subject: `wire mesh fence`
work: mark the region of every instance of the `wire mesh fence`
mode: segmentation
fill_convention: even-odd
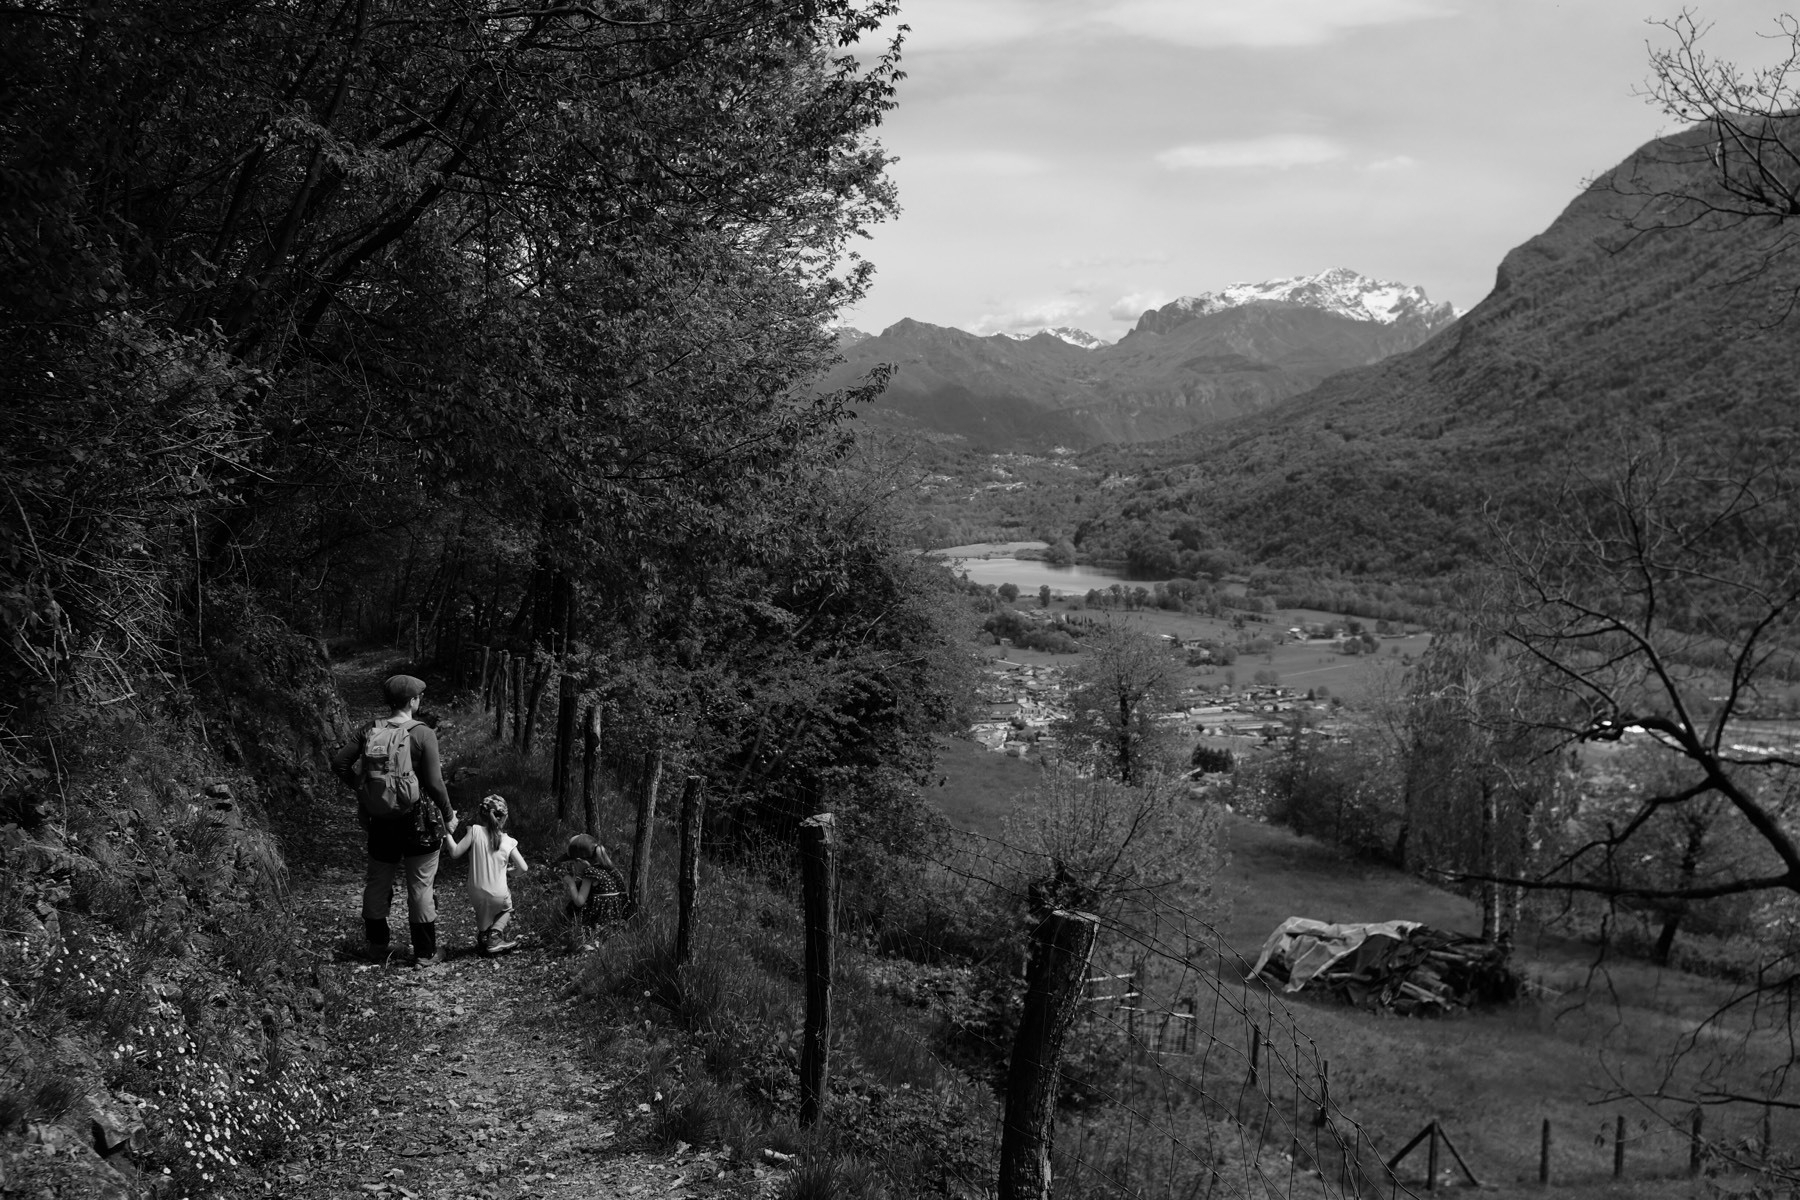
[[[1332,1092],[1330,1067],[1293,1013],[1210,924],[1194,913],[1182,896],[1155,888],[1088,895],[1098,927],[1057,1069],[1051,1193],[1060,1200],[1112,1197],[1169,1200],[1209,1197],[1399,1197],[1424,1187],[1424,1165],[1389,1170],[1381,1148],[1413,1131],[1371,1131],[1344,1109]],[[840,897],[839,929],[859,949],[844,964],[904,1002],[910,1018],[896,1021],[892,1033],[991,1085],[969,1118],[992,1163],[998,1163],[1008,1119],[1004,1098],[1017,1070],[1018,1014],[1034,938],[1068,894],[1036,868],[1041,855],[998,838],[965,832],[949,837],[928,859],[936,883],[986,900],[999,923],[984,943],[951,920],[916,922],[898,939],[874,926],[853,890]],[[970,1171],[945,1180],[946,1194],[993,1195],[994,1175]]]

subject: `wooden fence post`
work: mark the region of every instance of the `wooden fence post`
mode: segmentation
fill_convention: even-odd
[[[1701,1174],[1703,1155],[1703,1110],[1696,1105],[1691,1116],[1691,1135],[1688,1173],[1691,1178]]]
[[[1329,1060],[1321,1060],[1319,1079],[1319,1101],[1314,1120],[1315,1127],[1324,1127],[1329,1119]]]
[[[1262,1038],[1261,1026],[1252,1022],[1250,1032],[1248,1085],[1253,1087],[1258,1086],[1260,1049]]]
[[[584,728],[583,749],[583,828],[585,833],[591,836],[598,836],[598,821],[596,787],[601,730],[601,709],[597,702],[589,702]]]
[[[1092,914],[1059,910],[1050,914],[1033,933],[1024,1005],[1008,1070],[998,1189],[999,1200],[1048,1200],[1051,1193],[1051,1149],[1059,1062],[1065,1037],[1080,1003],[1085,975],[1100,921]]]
[[[1552,1126],[1550,1119],[1546,1118],[1542,1120],[1541,1136],[1539,1178],[1540,1187],[1549,1188],[1551,1181]]]
[[[705,800],[702,776],[690,774],[685,781],[681,804],[680,823],[680,857],[678,877],[678,920],[676,942],[676,960],[678,965],[685,965],[692,960],[691,923],[699,887],[702,824]]]
[[[1615,1123],[1615,1136],[1613,1174],[1615,1179],[1623,1177],[1625,1164],[1625,1144],[1626,1122],[1625,1116],[1621,1113],[1616,1116]]]
[[[1434,1118],[1428,1129],[1427,1174],[1426,1191],[1436,1191],[1439,1163],[1439,1128],[1438,1123]]]
[[[660,748],[653,752],[639,787],[636,827],[627,903],[627,917],[636,917],[648,907],[649,863],[658,790],[664,762],[664,753]]]
[[[803,1127],[813,1125],[820,1115],[827,1094],[829,1067],[832,969],[835,937],[837,832],[833,813],[820,813],[803,821],[800,827],[803,907],[805,922],[805,948],[806,1012],[800,1066],[800,1121]]]
[[[510,652],[501,651],[499,658],[494,679],[494,702],[495,720],[493,737],[496,741],[504,738],[508,708],[508,685],[510,669]]]

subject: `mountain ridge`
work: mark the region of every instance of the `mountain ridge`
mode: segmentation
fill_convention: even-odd
[[[1454,319],[1449,305],[1431,305],[1421,289],[1383,283],[1337,268],[1321,274],[1243,287],[1234,300],[1181,310],[1180,319],[1147,311],[1132,332],[1115,344],[1084,345],[1067,326],[1032,333],[980,335],[904,317],[876,335],[840,331],[841,363],[821,381],[824,387],[847,387],[881,363],[895,367],[886,393],[863,414],[877,424],[931,438],[949,437],[977,450],[1030,450],[1156,440],[1276,405],[1334,374],[1416,346]],[[1374,295],[1386,308],[1364,305],[1352,316],[1346,295]]]

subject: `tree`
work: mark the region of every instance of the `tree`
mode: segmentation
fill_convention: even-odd
[[[1049,608],[1051,603],[1052,595],[1052,591],[1048,584],[1040,585],[1039,594],[1040,608]]]
[[[1140,782],[1165,763],[1170,737],[1166,724],[1158,718],[1174,706],[1178,665],[1162,641],[1122,626],[1109,626],[1089,641],[1089,649],[1068,674],[1067,711],[1058,725],[1058,737],[1075,758],[1090,762],[1099,770],[1128,785]]]
[[[1016,601],[1020,593],[1020,589],[1014,583],[1006,582],[999,585],[997,592],[1001,600],[1009,604]]]
[[[1800,20],[1791,15],[1777,16],[1771,41],[1785,46],[1772,66],[1747,70],[1709,55],[1700,45],[1711,26],[1701,24],[1686,10],[1679,17],[1655,23],[1675,39],[1673,46],[1652,50],[1649,98],[1675,121],[1704,127],[1709,139],[1703,153],[1721,194],[1704,198],[1706,209],[1736,217],[1773,217],[1784,222],[1800,215],[1800,131],[1791,119],[1800,107]]]
[[[1039,914],[1060,908],[1094,912],[1111,921],[1132,908],[1153,908],[1156,900],[1168,892],[1207,884],[1218,869],[1222,812],[1217,807],[1194,804],[1176,777],[1148,775],[1134,785],[1106,778],[1082,778],[1067,770],[1047,771],[1034,802],[1004,820],[1002,838],[1017,858],[1017,871],[1032,909]]]
[[[1791,432],[1758,429],[1733,445],[1680,448],[1661,442],[1624,450],[1616,470],[1574,481],[1553,505],[1557,520],[1496,530],[1499,572],[1489,599],[1498,633],[1530,670],[1539,698],[1529,724],[1568,747],[1580,743],[1638,743],[1647,768],[1645,786],[1608,822],[1537,870],[1507,883],[1601,897],[1612,903],[1659,905],[1672,913],[1730,896],[1800,898],[1800,849],[1794,829],[1798,754],[1783,740],[1754,731],[1749,721],[1778,704],[1800,671],[1800,470],[1790,452]],[[1712,870],[1675,868],[1647,878],[1632,867],[1658,852],[1659,829],[1681,838],[1682,824],[1736,848]],[[1758,1091],[1717,1082],[1702,1085],[1706,1103],[1766,1102],[1785,1096],[1789,1071],[1782,1065],[1761,1077]],[[1758,978],[1761,991],[1794,988],[1799,944],[1770,937]],[[1752,1022],[1756,1037],[1792,1042],[1792,1005],[1767,1010],[1778,1028]],[[1703,1024],[1728,1032],[1729,1004]]]
[[[1791,224],[1800,214],[1800,19],[1785,14],[1775,19],[1775,32],[1764,36],[1779,48],[1772,65],[1748,69],[1708,54],[1701,45],[1711,27],[1686,10],[1677,17],[1655,23],[1672,38],[1672,45],[1651,49],[1647,98],[1672,119],[1692,128],[1663,140],[1646,162],[1601,180],[1598,185],[1644,201],[1627,234],[1633,238],[1665,229],[1697,226],[1721,230],[1743,226],[1762,231],[1761,247],[1739,281],[1744,283],[1793,253],[1798,244]],[[1780,316],[1792,311],[1800,288],[1777,282],[1785,293]]]
[[[1529,681],[1510,671],[1482,642],[1466,634],[1444,634],[1435,639],[1406,677],[1395,733],[1402,765],[1402,821],[1395,855],[1405,867],[1473,882],[1478,890],[1484,939],[1497,942],[1511,938],[1519,921],[1522,887],[1514,881],[1541,861],[1548,832],[1566,812],[1569,791],[1554,737],[1525,717]]]

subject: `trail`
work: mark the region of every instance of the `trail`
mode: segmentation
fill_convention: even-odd
[[[623,1025],[599,1028],[593,1008],[561,998],[585,960],[562,955],[533,930],[522,927],[519,950],[491,960],[475,954],[473,917],[463,894],[463,864],[451,864],[437,876],[440,944],[449,947],[449,961],[428,969],[337,960],[316,970],[334,1019],[331,1084],[344,1096],[331,1127],[318,1131],[293,1159],[265,1171],[265,1194],[319,1200],[329,1197],[417,1197],[421,1200],[608,1200],[613,1197],[752,1197],[772,1192],[776,1179],[723,1146],[656,1149],[647,1134],[654,1115],[638,1069],[659,1035],[647,1011],[632,1011]],[[361,839],[333,831],[332,842],[343,841],[345,860],[295,885],[292,910],[313,947],[360,944]],[[358,721],[375,714],[378,676],[371,661],[353,660],[339,666],[339,686]],[[465,778],[451,787],[453,803],[466,814],[480,793],[478,779]],[[407,943],[404,893],[397,888],[390,922],[397,950]],[[456,729],[440,727],[447,777],[455,773]],[[532,876],[514,889],[549,886],[548,873],[534,862]],[[358,836],[347,796],[343,823]]]

